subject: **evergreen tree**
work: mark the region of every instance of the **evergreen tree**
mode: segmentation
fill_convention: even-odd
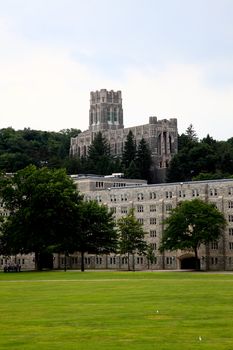
[[[106,139],[103,137],[101,132],[98,132],[89,148],[88,153],[87,159],[88,163],[88,169],[90,173],[92,173],[100,175],[105,175],[109,173],[111,169],[112,165],[112,158],[110,154],[110,147]]]
[[[150,168],[152,164],[152,161],[151,152],[147,143],[144,138],[142,138],[138,145],[136,157],[136,164],[139,171],[140,177],[142,179],[144,179],[148,181],[150,180]]]
[[[127,136],[127,138],[124,147],[122,158],[122,163],[125,169],[127,169],[130,165],[131,162],[136,160],[136,143],[132,131],[130,130]]]
[[[131,161],[131,162],[128,168],[126,169],[125,170],[124,174],[125,178],[132,179],[140,179],[141,177],[140,171],[139,170],[135,162],[136,161]]]

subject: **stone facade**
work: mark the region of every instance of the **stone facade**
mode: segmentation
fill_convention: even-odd
[[[171,209],[177,206],[180,201],[197,198],[214,203],[219,210],[224,214],[227,224],[225,231],[219,241],[210,244],[206,246],[202,245],[198,252],[200,259],[200,266],[202,270],[220,270],[233,271],[233,180],[229,179],[206,181],[199,181],[191,182],[147,185],[145,181],[141,180],[125,179],[117,176],[73,176],[73,179],[85,200],[95,200],[101,204],[106,205],[113,210],[114,214],[116,220],[125,215],[129,212],[130,208],[134,208],[136,217],[143,225],[144,231],[147,232],[146,237],[146,241],[151,244],[155,254],[156,259],[154,264],[149,264],[149,269],[160,270],[171,270],[193,268],[193,263],[194,253],[188,250],[182,251],[165,252],[161,254],[158,249],[164,230],[163,224],[164,220],[169,214]],[[121,256],[116,254],[104,255],[95,255],[85,254],[85,268],[94,269],[120,269],[124,270],[128,268],[127,256]],[[16,262],[20,262],[22,269],[34,269],[34,253],[26,255],[20,255],[9,257],[0,256],[0,269],[3,269],[6,264],[12,264]],[[54,268],[62,269],[66,266],[68,268],[79,269],[81,260],[80,255],[76,253],[65,258],[63,255],[55,254],[53,264]],[[139,256],[135,255],[135,268],[138,270],[148,269],[148,262],[146,256]],[[4,206],[1,206],[1,215],[7,215]]]
[[[89,116],[89,129],[83,132],[76,137],[71,139],[70,152],[70,156],[86,156],[88,152],[88,148],[92,143],[97,132],[101,132],[109,142],[112,155],[121,157],[126,139],[129,132],[131,130],[138,144],[143,137],[146,140],[151,150],[153,163],[151,170],[152,182],[163,182],[165,178],[166,170],[172,157],[177,151],[177,119],[174,118],[170,119],[157,120],[157,117],[150,117],[148,124],[128,128],[124,128],[123,121],[122,97],[120,91],[115,92],[103,89],[99,91],[91,92]]]
[[[223,235],[218,242],[211,243],[207,246],[201,246],[199,250],[200,266],[202,270],[233,270],[233,180],[220,180],[148,185],[143,182],[136,180],[130,180],[130,184],[126,179],[98,177],[89,177],[87,176],[74,179],[77,186],[84,195],[85,200],[95,200],[102,204],[106,205],[113,210],[116,220],[128,213],[130,208],[134,208],[136,217],[143,225],[144,230],[147,232],[146,237],[146,241],[152,245],[156,258],[155,264],[150,264],[150,268],[157,270],[164,269],[169,270],[190,268],[194,267],[193,260],[195,254],[191,251],[180,251],[166,252],[162,255],[158,249],[163,233],[163,223],[172,208],[176,207],[179,202],[183,200],[189,200],[197,198],[214,203],[221,212],[223,212],[227,221],[227,226]],[[85,262],[86,268],[101,269],[105,268],[112,269],[127,269],[128,265],[127,260],[127,256],[113,255],[104,256],[86,255]],[[148,268],[148,262],[146,257],[135,255],[135,266],[137,270],[143,270]],[[70,257],[70,268],[78,268],[80,265],[80,258],[77,254]],[[61,257],[59,267],[64,266],[64,257]]]

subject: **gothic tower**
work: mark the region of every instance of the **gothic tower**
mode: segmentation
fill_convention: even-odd
[[[108,91],[105,89],[101,89],[100,91],[92,92],[90,94],[90,99],[89,122],[89,131],[94,133],[100,131],[123,129],[124,128],[123,121],[123,115],[122,102],[121,91],[116,92],[112,90]]]

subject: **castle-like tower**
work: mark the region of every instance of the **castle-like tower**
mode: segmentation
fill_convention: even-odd
[[[122,104],[121,91],[113,92],[115,91],[108,91],[105,89],[95,92],[91,92],[90,97],[89,123],[89,131],[92,132],[107,130],[113,130],[120,129],[124,128],[123,121],[123,113]]]
[[[79,157],[88,155],[88,148],[94,140],[96,133],[101,132],[103,136],[107,139],[110,145],[111,153],[116,156],[121,157],[126,139],[129,132],[131,130],[138,144],[143,137],[147,142],[151,151],[153,164],[151,168],[151,177],[153,182],[162,182],[165,180],[166,170],[173,155],[177,153],[177,140],[178,136],[177,127],[177,119],[174,118],[158,120],[155,116],[149,118],[149,124],[142,125],[128,128],[124,128],[122,101],[121,91],[108,91],[105,89],[90,93],[89,128],[89,129],[83,132],[76,137],[71,139],[70,151],[70,155]]]

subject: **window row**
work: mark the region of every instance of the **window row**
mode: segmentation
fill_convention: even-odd
[[[143,205],[137,205],[136,208],[136,212],[141,213],[143,213],[145,208]],[[119,209],[121,209],[121,213],[123,214],[127,214],[129,210],[129,207],[123,206]],[[166,204],[165,207],[165,211],[171,211],[172,209],[172,204]],[[149,211],[152,212],[156,212],[156,205],[150,205],[149,207]],[[115,213],[116,211],[116,207],[114,211]]]

